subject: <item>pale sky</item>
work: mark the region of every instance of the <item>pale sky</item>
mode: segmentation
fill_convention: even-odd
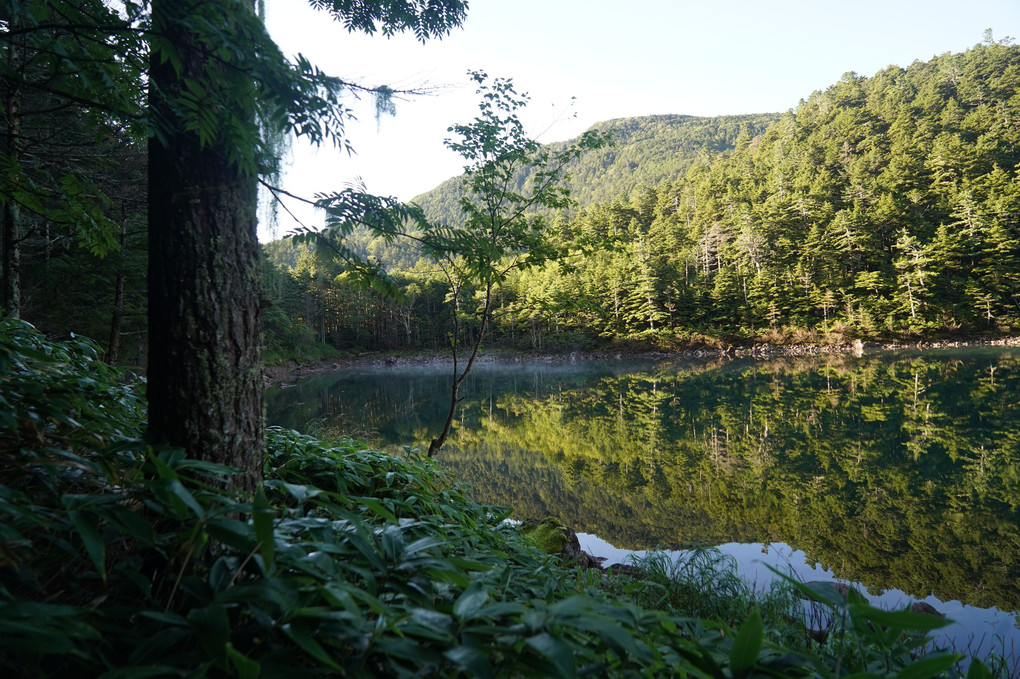
[[[397,115],[376,121],[371,99],[350,103],[359,120],[347,128],[356,156],[326,146],[316,152],[296,143],[283,184],[288,191],[311,198],[315,193],[339,190],[360,176],[370,192],[409,200],[462,171],[462,160],[443,146],[449,125],[468,122],[477,114],[477,101],[466,71],[483,69],[491,76],[512,77],[519,90],[529,92],[533,101],[524,119],[531,135],[544,143],[573,138],[594,123],[615,118],[656,114],[727,115],[789,110],[812,93],[834,84],[849,70],[868,77],[892,64],[904,67],[946,52],[960,52],[982,41],[984,30],[991,28],[997,41],[1009,36],[1020,39],[1020,0],[629,0],[471,0],[465,25],[444,39],[420,45],[410,35],[387,38],[349,34],[326,14],[311,9],[307,0],[266,0],[268,28],[286,55],[302,53],[325,72],[372,87],[438,87],[434,94],[397,102]],[[263,241],[285,235],[295,224],[282,210],[276,233],[262,232]],[[308,226],[321,226],[321,217],[290,204]]]

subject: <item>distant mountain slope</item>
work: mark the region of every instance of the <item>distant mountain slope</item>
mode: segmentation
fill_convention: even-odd
[[[542,351],[591,348],[620,339],[669,348],[754,341],[778,343],[1018,332],[1020,316],[1020,46],[989,40],[965,52],[883,69],[869,78],[850,72],[830,87],[814,92],[784,114],[704,119],[666,115],[606,122],[618,139],[617,147],[582,156],[571,169],[574,195],[583,207],[553,218],[554,235],[577,252],[566,267],[557,263],[522,271],[502,286],[490,327],[495,342]],[[456,331],[443,310],[449,288],[414,251],[357,233],[348,244],[383,261],[409,293],[401,300],[384,300],[299,271],[305,294],[288,312],[345,347],[438,348]],[[457,181],[452,181],[419,198],[436,220],[456,220]],[[926,434],[910,442],[912,452],[946,444]],[[295,261],[298,253],[269,252],[273,259]],[[612,239],[615,247],[592,252],[589,245]]]
[[[702,117],[683,115],[661,115],[624,118],[596,123],[592,129],[612,131],[614,146],[585,153],[568,167],[570,194],[580,207],[609,202],[622,195],[627,196],[640,185],[650,188],[681,178],[698,158],[706,162],[734,149],[740,139],[749,140],[760,135],[774,122],[782,118],[779,113]],[[404,242],[388,243],[360,229],[349,238],[353,249],[361,255],[377,257],[391,270],[412,268],[420,255],[413,244]],[[459,203],[461,177],[457,176],[412,200],[423,207],[430,220],[452,222],[461,218]],[[286,239],[267,245],[267,256],[271,262],[286,269],[296,266],[300,252]],[[554,150],[565,148],[571,141],[548,144]],[[520,176],[521,183],[527,180],[527,174]]]
[[[747,140],[760,134],[772,123],[781,118],[779,113],[711,117],[701,117],[681,115],[662,115],[616,119],[595,124],[593,129],[613,132],[614,146],[586,153],[568,167],[570,195],[581,206],[611,201],[622,194],[627,195],[638,186],[654,187],[663,182],[680,178],[698,157],[713,156],[732,150],[743,135]],[[460,209],[457,203],[460,195],[460,177],[454,177],[414,199],[433,221],[453,221],[460,218]],[[554,150],[565,148],[570,141],[547,145]],[[521,175],[522,183],[528,175]]]

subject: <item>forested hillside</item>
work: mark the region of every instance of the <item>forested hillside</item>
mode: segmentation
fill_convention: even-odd
[[[780,117],[778,113],[710,118],[679,115],[665,115],[617,119],[596,124],[592,129],[611,134],[612,146],[584,151],[579,158],[566,164],[566,185],[577,207],[608,202],[619,197],[627,198],[637,187],[651,187],[683,175],[698,158],[710,158],[734,149],[738,139],[759,134]],[[361,227],[350,237],[350,246],[362,257],[378,258],[388,270],[411,269],[421,257],[417,243],[407,240],[389,241]],[[458,224],[464,220],[460,204],[462,177],[454,177],[411,201],[421,206],[427,218],[435,223]],[[299,257],[286,240],[268,244],[270,260],[287,268],[295,266]],[[569,220],[576,214],[576,207],[557,212],[535,207],[534,212],[543,214],[554,222]],[[534,168],[528,167],[515,175],[516,189],[521,189],[534,181]],[[545,149],[552,153],[562,152],[572,142],[568,141],[545,145]]]
[[[684,342],[805,341],[927,333],[1013,332],[1018,321],[1020,109],[1020,47],[989,42],[962,53],[884,70],[868,78],[850,74],[784,114],[706,118],[666,116],[612,120],[597,127],[613,130],[615,146],[590,152],[569,166],[570,186],[578,207],[546,217],[557,240],[576,250],[568,260],[515,274],[499,292],[492,335],[506,346],[524,349],[588,348],[627,338],[671,347]],[[117,195],[108,211],[124,237],[90,245],[63,220],[22,211],[21,263],[23,316],[51,334],[84,333],[113,344],[111,355],[138,365],[144,360],[144,241],[138,227],[144,165],[130,144],[116,165],[91,164],[90,188],[61,185],[68,196]],[[452,325],[448,283],[413,248],[364,236],[355,239],[354,250],[383,260],[404,296],[389,299],[367,290],[339,264],[285,241],[266,245],[267,340],[279,355],[312,349],[317,339],[349,351],[383,348],[442,349]],[[89,120],[67,120],[45,113],[23,121],[26,130],[60,129],[65,138],[92,133]],[[433,219],[455,219],[453,182],[418,199]],[[26,165],[26,181],[55,186],[61,178],[48,176],[41,146],[37,166]],[[473,332],[470,304],[461,307],[467,333]],[[91,210],[69,199],[70,209]]]
[[[668,346],[689,341],[784,341],[947,333],[1010,332],[1020,315],[1020,47],[988,41],[961,54],[948,54],[904,68],[891,66],[869,78],[850,73],[826,90],[815,92],[765,128],[769,116],[711,119],[661,117],[623,121],[625,143],[582,159],[573,171],[575,196],[596,199],[576,212],[551,217],[553,236],[574,248],[574,257],[517,273],[503,289],[493,314],[495,335],[509,345],[525,348],[592,347],[601,341],[631,338]],[[406,295],[393,301],[354,288],[341,273],[305,257],[301,308],[287,311],[339,347],[435,348],[443,345],[448,328],[443,301],[449,291],[425,261],[408,262],[395,274]],[[422,199],[434,216],[455,199],[451,187]],[[664,128],[678,133],[663,139],[655,134]]]
[[[567,183],[572,199],[582,206],[610,201],[619,196],[626,196],[639,186],[654,186],[683,175],[698,157],[709,158],[734,148],[739,137],[757,135],[779,118],[779,113],[708,118],[682,115],[663,115],[617,119],[596,124],[593,129],[612,133],[613,146],[587,152],[566,166],[568,177]],[[415,198],[430,219],[440,222],[455,222],[463,218],[457,202],[461,195],[459,178],[452,178],[431,191]],[[531,173],[522,171],[516,180],[522,186],[532,179]],[[569,141],[547,145],[553,151],[565,148]]]

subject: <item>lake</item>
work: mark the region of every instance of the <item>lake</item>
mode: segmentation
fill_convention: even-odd
[[[516,519],[557,516],[577,531],[588,551],[613,561],[650,548],[681,552],[692,543],[707,542],[732,555],[745,578],[764,585],[773,577],[767,563],[807,580],[836,579],[860,584],[874,602],[890,608],[923,599],[960,623],[944,630],[959,650],[981,654],[997,649],[1017,658],[1020,650],[1020,349],[969,348],[760,360],[744,359],[646,363],[568,361],[480,365],[466,384],[454,432],[438,462],[468,484],[476,501],[514,507]],[[303,431],[351,434],[384,449],[425,448],[441,426],[449,400],[449,368],[394,366],[315,375],[267,392],[269,423]]]

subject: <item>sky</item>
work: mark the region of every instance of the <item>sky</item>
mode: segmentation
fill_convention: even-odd
[[[628,0],[470,0],[465,24],[445,38],[420,45],[410,34],[388,38],[349,33],[326,14],[310,8],[308,0],[266,0],[266,22],[270,33],[287,56],[302,53],[325,72],[369,87],[432,88],[431,94],[396,100],[396,115],[377,118],[371,96],[347,102],[357,119],[345,129],[355,155],[329,146],[316,150],[296,141],[289,154],[282,188],[301,197],[340,190],[360,180],[371,193],[410,200],[463,170],[463,161],[443,145],[450,125],[469,122],[476,115],[478,99],[466,72],[479,69],[494,77],[511,77],[518,89],[530,93],[531,103],[523,119],[529,134],[544,144],[573,138],[596,122],[631,116],[678,114],[706,116],[786,111],[817,90],[823,90],[851,71],[868,77],[890,65],[905,66],[949,52],[961,52],[981,42],[988,28],[998,41],[1010,36],[1020,39],[1020,0]],[[277,226],[259,229],[262,241],[283,236],[297,225],[282,209]],[[286,205],[305,226],[321,226],[322,217],[292,200]]]

